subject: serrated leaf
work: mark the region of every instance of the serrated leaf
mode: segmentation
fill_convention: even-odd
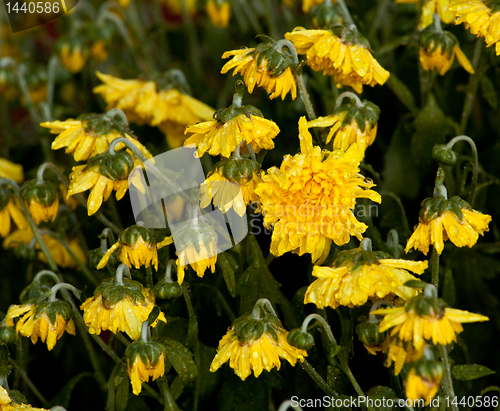
[[[491,80],[487,77],[482,75],[480,85],[481,85],[481,89],[483,96],[490,106],[494,109],[496,109],[498,105],[498,98],[495,87]]]
[[[279,304],[283,312],[286,321],[290,328],[295,328],[298,326],[294,317],[291,305],[287,298],[281,293],[279,282],[275,280],[268,268],[259,245],[255,237],[251,235],[247,237],[247,243],[250,251],[251,263],[242,275],[239,280],[236,287],[236,292],[240,297],[240,313],[242,314],[251,311],[256,301],[261,298],[267,298],[272,304]]]
[[[83,378],[90,377],[94,378],[94,374],[89,372],[85,372],[77,375],[70,379],[68,383],[64,387],[51,401],[50,404],[53,406],[59,405],[67,409],[70,401],[71,394],[74,388]]]
[[[457,365],[452,368],[452,374],[454,379],[462,381],[469,381],[489,375],[496,373],[496,372],[492,370],[487,367],[477,364],[471,364],[469,365]]]
[[[196,363],[194,362],[192,353],[182,344],[176,340],[166,339],[161,341],[165,348],[165,353],[167,358],[174,368],[185,386],[196,379],[198,374]]]
[[[227,253],[222,253],[217,256],[217,264],[220,268],[222,272],[224,280],[230,294],[234,298],[236,295],[236,285],[235,272],[233,268],[235,261],[230,261],[234,259]]]

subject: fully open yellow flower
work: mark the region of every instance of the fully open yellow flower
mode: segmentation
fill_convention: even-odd
[[[255,109],[250,111],[245,107],[236,107],[233,105],[228,108],[218,112],[218,119],[196,124],[187,128],[185,133],[194,133],[184,143],[184,145],[195,144],[197,148],[200,158],[206,152],[213,156],[219,155],[228,158],[244,139],[247,144],[251,143],[256,153],[261,149],[270,150],[274,148],[274,144],[273,140],[279,132],[278,126],[272,121],[265,119],[259,111]],[[245,109],[248,113],[244,113]]]
[[[135,144],[139,149],[148,159],[153,157],[148,150],[138,141],[119,129],[118,125],[114,127],[110,125],[103,130],[96,131],[89,122],[91,115],[78,120],[69,119],[65,121],[59,121],[45,122],[40,124],[42,127],[49,128],[52,134],[59,134],[52,143],[51,147],[54,151],[65,147],[65,152],[73,154],[75,161],[83,161],[89,158],[105,152],[109,148],[109,144],[117,138],[124,137]],[[116,146],[116,151],[121,149],[125,146],[121,143]],[[101,116],[105,122],[106,115]]]
[[[64,331],[76,336],[74,323],[71,317],[71,308],[68,303],[61,301],[47,301],[35,306],[34,304],[12,305],[9,309],[6,315],[6,324],[11,326],[15,325],[13,319],[17,317],[22,316],[17,322],[16,327],[16,331],[20,334],[26,337],[30,337],[34,345],[40,337],[42,342],[47,343],[48,351],[52,350],[56,343],[62,336]]]
[[[87,58],[87,53],[83,51],[80,47],[71,48],[70,44],[65,44],[60,51],[59,58],[62,65],[64,67],[71,73],[74,74],[79,73],[83,68],[86,62]]]
[[[389,330],[392,337],[397,336],[402,342],[411,342],[416,350],[420,350],[424,345],[426,341],[430,341],[434,344],[448,345],[452,342],[456,342],[456,335],[463,331],[462,323],[485,321],[490,320],[485,316],[447,307],[443,300],[428,296],[424,293],[405,302],[405,306],[375,310],[370,314],[375,314],[384,315],[384,319],[380,322],[379,331],[382,332]]]
[[[285,38],[293,43],[298,54],[306,54],[307,63],[313,70],[322,71],[324,75],[334,75],[337,87],[350,86],[361,94],[363,84],[372,86],[385,83],[389,77],[389,72],[382,68],[372,55],[366,40],[362,38],[354,31],[349,28],[341,26],[335,26],[330,30],[307,30],[298,26],[293,32],[285,34]]]
[[[118,249],[118,260],[125,264],[130,268],[133,266],[138,269],[142,266],[148,267],[153,264],[158,271],[157,244],[152,231],[145,227],[134,225],[125,230],[120,236],[119,240],[114,244],[110,248],[102,258],[96,269],[101,269],[106,266],[111,255],[114,251]]]
[[[352,234],[360,240],[367,226],[357,220],[352,211],[358,198],[368,198],[379,203],[381,199],[379,194],[369,189],[375,185],[359,174],[359,165],[364,153],[355,142],[346,152],[339,151],[323,152],[320,147],[312,145],[312,137],[307,128],[307,121],[303,116],[299,121],[299,133],[301,153],[291,156],[286,154],[280,168],[273,167],[261,176],[262,180],[254,191],[259,195],[266,228],[273,228],[272,241],[270,250],[273,255],[280,256],[290,251],[300,254],[311,253],[313,261],[324,260],[328,254],[332,241],[339,246],[348,243]]]
[[[500,4],[497,2],[492,2],[477,0],[451,0],[449,11],[455,16],[455,24],[465,23],[466,28],[470,29],[471,33],[479,37],[484,37],[488,47],[495,44],[496,52],[496,56],[500,55]]]
[[[231,6],[229,1],[225,1],[209,0],[206,4],[206,11],[213,25],[217,28],[226,28],[229,24],[230,19],[231,15]]]
[[[405,282],[417,279],[407,271],[422,274],[429,264],[426,260],[422,262],[385,258],[384,253],[371,251],[371,245],[366,245],[369,239],[365,239],[359,248],[347,251],[341,251],[331,267],[314,266],[312,275],[318,278],[308,288],[305,294],[304,303],[314,303],[319,308],[330,307],[334,309],[341,305],[351,307],[360,306],[366,303],[371,298],[383,298],[391,294],[406,300],[418,294],[418,290],[403,286]]]
[[[441,254],[444,247],[444,241],[449,240],[458,247],[466,246],[471,247],[475,245],[478,239],[479,235],[488,230],[488,225],[491,220],[491,216],[479,212],[470,208],[469,204],[455,196],[447,202],[456,202],[460,212],[458,213],[450,208],[446,209],[440,215],[438,212],[432,213],[421,212],[418,225],[408,241],[405,250],[407,253],[412,247],[425,253],[426,255],[429,249],[429,245],[433,245],[437,252]]]
[[[262,333],[260,337],[246,341],[241,341],[234,332],[234,327],[231,327],[225,336],[220,340],[216,355],[213,360],[210,367],[211,372],[217,371],[223,364],[229,360],[229,366],[234,369],[235,374],[244,380],[253,372],[256,378],[260,375],[264,369],[268,371],[275,367],[279,370],[281,366],[281,358],[286,360],[294,367],[297,360],[302,362],[307,355],[306,351],[295,347],[289,344],[287,340],[288,333],[285,329],[278,327],[274,329],[275,336],[266,331]]]
[[[94,292],[94,295],[86,300],[80,307],[84,312],[83,318],[88,327],[90,333],[99,335],[101,331],[108,330],[116,334],[119,331],[125,332],[131,339],[136,340],[140,337],[142,323],[147,320],[149,315],[154,308],[155,300],[154,293],[142,286],[139,282],[123,279],[123,285],[115,283],[114,278],[103,282]],[[164,315],[161,311],[153,326],[159,321],[167,322]]]
[[[167,137],[167,142],[171,148],[179,147],[185,139],[184,131],[186,127],[201,121],[207,121],[213,118],[215,110],[198,100],[182,92],[174,87],[167,81],[167,85],[162,89],[158,82],[138,80],[125,80],[101,73],[95,73],[104,84],[94,87],[94,93],[101,94],[106,101],[108,109],[119,108],[125,113],[129,121],[158,127]]]
[[[19,164],[14,163],[4,158],[0,158],[0,177],[13,179],[16,183],[22,183],[24,179],[23,166]]]
[[[282,53],[279,42],[270,44],[260,44],[255,48],[245,48],[238,50],[228,51],[223,54],[221,58],[227,58],[232,56],[233,58],[223,66],[221,73],[224,74],[234,68],[233,76],[239,73],[244,76],[244,81],[248,88],[249,93],[252,93],[256,85],[265,89],[271,99],[281,96],[282,101],[290,91],[292,99],[296,99],[297,91],[296,81],[292,69],[296,68],[292,57],[288,54]]]

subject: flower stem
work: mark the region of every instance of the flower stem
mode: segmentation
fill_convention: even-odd
[[[296,73],[295,77],[296,77],[297,84],[299,89],[299,93],[302,100],[306,109],[307,117],[308,115],[309,120],[313,120],[317,118],[311,101],[308,94],[303,78],[303,76]]]
[[[131,276],[129,267],[125,264],[120,264],[116,271],[115,278],[116,283],[123,286],[124,285],[123,280],[123,272],[126,271],[124,272],[128,275],[129,279]]]
[[[60,281],[59,278],[53,271],[47,270],[40,270],[35,276],[33,280],[33,282],[39,282],[41,277],[45,276],[49,276],[57,283],[61,282]]]
[[[273,315],[277,317],[277,314],[269,300],[265,298],[260,298],[255,304],[252,313],[252,317],[260,319],[261,317],[260,312],[261,310],[265,312],[267,307],[268,311]]]
[[[431,261],[432,267],[432,283],[438,290],[439,282],[439,258],[440,256],[435,247],[433,245],[432,258],[432,263]]]
[[[61,289],[66,289],[72,291],[74,295],[78,298],[80,298],[80,293],[81,293],[77,288],[72,285],[68,283],[58,283],[52,287],[51,290],[51,294],[49,298],[49,301],[55,301],[57,300],[56,295],[58,290]]]
[[[477,148],[474,141],[469,137],[465,135],[461,135],[453,138],[446,146],[447,149],[451,149],[457,142],[462,141],[466,141],[470,145],[474,161],[473,166],[472,189],[471,187],[470,202],[471,206],[473,206],[475,201],[476,190],[477,184],[479,164],[478,163],[478,155]]]
[[[323,317],[317,314],[310,314],[310,315],[306,317],[302,324],[300,328],[302,332],[307,332],[307,330],[309,323],[313,320],[317,320],[322,326],[322,327],[326,334],[331,344],[335,346],[338,345],[336,340],[332,332],[330,327],[326,321]]]
[[[443,389],[446,395],[452,399],[456,398],[454,391],[448,355],[447,346],[442,345],[438,344],[438,347],[442,362],[444,367],[445,373],[443,377]],[[455,401],[451,401],[451,407],[453,411],[459,411]]]
[[[146,287],[150,289],[153,287],[153,274],[152,269],[150,264],[146,269],[147,276],[146,277]]]
[[[339,108],[341,106],[343,99],[347,97],[356,101],[356,105],[359,107],[363,106],[363,104],[358,96],[351,92],[347,91],[342,93],[337,97],[335,104],[335,110]]]
[[[345,25],[354,25],[354,22],[350,13],[344,1],[345,0],[337,0],[337,3],[339,6],[345,19]]]
[[[310,376],[323,391],[328,395],[332,397],[338,397],[338,393],[323,379],[306,359],[304,359],[303,362],[299,362],[302,367]]]
[[[185,28],[187,32],[187,37],[190,50],[189,51],[190,65],[193,70],[195,76],[199,79],[201,76],[202,70],[201,66],[202,56],[201,50],[198,43],[196,29],[190,12],[188,8],[187,0],[180,0],[180,3],[182,11],[182,17],[185,24]]]
[[[141,336],[140,338],[142,342],[148,342],[149,332],[149,325],[148,321],[144,321],[142,324],[141,332]]]
[[[167,380],[164,375],[162,377],[156,380],[161,393],[163,397],[164,405],[164,411],[181,411],[177,405],[170,391],[169,386]]]

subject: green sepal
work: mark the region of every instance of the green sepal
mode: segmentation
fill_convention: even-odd
[[[251,105],[240,106],[232,104],[232,105],[226,108],[220,109],[215,112],[214,117],[220,125],[221,125],[229,121],[238,116],[243,115],[247,116],[249,119],[253,114],[253,116],[264,117],[261,111],[255,107]]]
[[[58,40],[56,46],[56,50],[60,53],[65,46],[68,45],[71,52],[76,49],[79,48],[82,54],[84,55],[88,53],[88,49],[85,43],[83,42],[81,37],[75,34],[63,37]]]
[[[333,264],[335,267],[339,267],[344,266],[350,263],[352,266],[352,271],[356,271],[358,269],[363,265],[380,264],[378,260],[381,259],[387,259],[391,257],[389,255],[381,251],[367,251],[359,247],[351,250],[345,250],[338,253],[338,255]]]
[[[347,112],[342,123],[342,128],[356,121],[357,125],[361,132],[365,132],[365,130],[367,123],[372,130],[378,123],[380,112],[380,108],[372,102],[365,100],[362,101],[362,105],[359,107],[353,99],[352,101],[339,107],[334,113],[335,116],[343,112]]]
[[[458,44],[458,40],[451,32],[447,31],[438,31],[432,23],[424,29],[421,35],[420,40],[420,46],[424,48],[427,53],[432,53],[436,52],[439,47],[441,47],[441,53],[450,56],[452,55],[454,46]]]
[[[153,230],[146,227],[141,226],[137,225],[132,225],[126,229],[122,232],[119,238],[120,243],[129,247],[133,247],[139,239],[139,237],[143,239],[145,243],[149,244],[150,246],[154,246],[156,243]]]
[[[273,315],[269,314],[262,318],[254,318],[251,313],[237,318],[233,323],[233,331],[237,338],[242,343],[259,339],[265,332],[271,335],[271,336],[277,343],[278,339],[276,331],[282,326],[279,318]]]
[[[332,26],[340,25],[344,22],[338,4],[334,4],[326,1],[312,8],[310,12],[311,20],[312,18],[313,27],[318,28],[326,28]]]
[[[48,285],[40,282],[34,281],[23,289],[20,295],[19,299],[22,304],[27,304],[32,303],[42,296],[46,296],[51,289],[52,288]]]
[[[144,303],[146,299],[143,293],[143,286],[140,282],[127,279],[128,278],[123,278],[123,285],[117,284],[114,278],[103,281],[101,285],[96,288],[94,292],[94,296],[102,295],[102,301],[105,306],[112,307],[126,297],[130,298],[134,304],[140,303]]]
[[[444,368],[442,363],[431,359],[426,359],[424,356],[414,364],[413,368],[414,368],[417,375],[424,379],[431,381],[441,380],[444,372]]]
[[[191,90],[189,85],[186,79],[184,74],[178,69],[172,69],[161,73],[159,72],[153,72],[148,76],[148,80],[154,81],[157,87],[157,91],[165,91],[169,90],[176,89],[185,94],[191,94]]]
[[[387,332],[379,333],[379,321],[366,320],[357,325],[356,329],[356,333],[359,339],[364,345],[372,347],[377,346],[383,343],[387,336]]]
[[[197,226],[193,226],[192,221],[188,221],[184,224],[180,225],[173,233],[176,237],[176,247],[179,254],[191,247],[195,247],[197,253],[201,253],[202,246],[207,252],[211,249],[211,245],[217,245],[217,234],[212,226],[200,218],[198,218]]]
[[[455,152],[450,148],[443,144],[438,144],[433,147],[432,154],[433,159],[442,164],[447,166],[451,166],[455,165],[457,160],[457,156]]]
[[[102,259],[106,253],[106,251],[104,251],[99,248],[87,251],[88,263],[91,268],[97,269],[98,264]],[[115,254],[116,253],[112,253],[105,267],[112,273],[114,273],[119,264],[119,262]]]
[[[129,362],[129,364],[133,364],[139,355],[143,364],[147,366],[148,363],[153,366],[157,365],[162,355],[164,355],[164,348],[162,344],[158,341],[152,340],[146,342],[141,340],[138,340],[133,342],[126,348],[125,352],[125,356]]]
[[[287,337],[288,343],[293,346],[300,349],[309,350],[313,346],[315,342],[314,338],[311,334],[307,332],[303,332],[299,327],[290,331]]]
[[[127,179],[130,173],[134,167],[134,160],[132,156],[128,153],[126,149],[119,150],[113,155],[108,153],[104,153],[100,163],[100,173],[109,179],[114,181],[118,181]]]
[[[422,201],[421,206],[420,216],[419,218],[421,222],[428,222],[442,215],[446,211],[453,212],[461,222],[464,218],[462,210],[471,210],[472,208],[469,203],[457,196],[447,199],[441,196],[437,197],[428,198]]]
[[[14,404],[27,404],[28,402],[26,398],[20,391],[16,390],[7,390],[9,396]]]
[[[330,25],[329,30],[343,42],[349,45],[356,45],[364,48],[371,49],[369,41],[365,37],[361,36],[354,25],[348,26],[341,25],[335,24],[331,26]]]
[[[255,160],[248,158],[234,158],[232,157],[218,162],[213,168],[213,171],[216,171],[229,181],[241,184],[248,182],[253,178],[253,174],[259,172],[262,166]]]
[[[61,315],[66,322],[72,317],[71,312],[71,306],[68,302],[60,300],[54,301],[44,301],[37,304],[35,308],[34,315],[34,319],[38,319],[41,315],[46,314],[48,317],[52,325],[56,325],[57,314]]]
[[[47,207],[53,204],[59,197],[59,186],[54,182],[50,180],[39,181],[35,180],[29,180],[22,185],[20,189],[20,195],[22,199],[26,204],[30,203],[32,199],[43,206]]]
[[[445,315],[445,310],[448,305],[443,299],[427,296],[423,293],[419,295],[411,298],[405,306],[405,311],[415,311],[415,314],[419,316],[430,316],[435,317],[439,319]]]
[[[15,327],[8,326],[3,322],[1,323],[0,324],[0,342],[7,345],[15,343],[17,340],[17,333]]]
[[[102,114],[88,113],[90,114],[83,114],[77,117],[77,120],[80,120],[86,133],[93,136],[98,136],[105,135],[113,131],[119,132],[121,134],[131,134],[128,124],[124,121],[123,117],[119,115],[115,115],[111,116],[106,113]]]
[[[8,186],[4,185],[0,187],[0,211],[1,211],[7,206],[11,199],[13,194],[12,190],[8,187]]]
[[[290,67],[293,71],[298,67],[292,56],[289,52],[283,52],[283,49],[278,43],[271,39],[271,43],[261,43],[255,47],[255,50],[253,54],[257,59],[257,67],[261,68],[263,61],[266,61],[266,71],[269,73],[270,77],[279,77]]]

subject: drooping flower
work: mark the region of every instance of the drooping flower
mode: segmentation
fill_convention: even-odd
[[[384,315],[384,319],[380,322],[379,331],[383,332],[389,330],[392,337],[397,336],[402,342],[411,342],[415,350],[420,350],[424,345],[426,341],[436,344],[447,345],[456,341],[456,335],[463,331],[462,323],[489,321],[488,317],[448,307],[444,300],[436,297],[436,290],[434,286],[428,285],[423,293],[406,301],[404,306],[374,310],[371,314]]]
[[[406,342],[402,341],[397,336],[390,338],[388,346],[384,352],[386,352],[386,367],[390,367],[394,362],[394,371],[395,375],[399,375],[404,365],[405,364],[416,361],[421,358],[424,352],[425,344],[418,349],[413,346],[412,342]]]
[[[139,149],[148,159],[153,157],[148,150],[138,141],[129,135],[130,131],[126,122],[121,116],[115,113],[110,112],[102,115],[96,114],[86,114],[79,117],[75,120],[71,119],[64,121],[45,122],[40,124],[42,127],[49,128],[52,134],[59,134],[52,143],[51,147],[54,151],[65,147],[65,152],[73,154],[75,161],[83,161],[95,156],[103,153],[108,149],[111,142],[117,138],[124,137],[135,144]],[[121,143],[116,146],[117,151],[125,146]]]
[[[167,142],[171,148],[178,148],[185,139],[184,131],[187,126],[212,119],[215,110],[198,100],[188,95],[188,87],[183,74],[177,70],[172,70],[160,75],[153,75],[151,81],[137,80],[125,80],[97,72],[95,73],[104,84],[94,87],[94,93],[101,94],[106,102],[108,109],[117,108],[123,110],[130,122],[134,122],[158,127],[167,137]]]
[[[473,209],[468,203],[457,196],[447,199],[445,195],[437,194],[432,198],[428,198],[423,201],[420,213],[418,225],[408,241],[405,250],[407,253],[412,247],[427,254],[431,243],[440,255],[444,247],[444,241],[449,239],[455,246],[460,247],[466,246],[471,247],[475,245],[478,239],[479,235],[488,230],[488,225],[491,220],[491,216],[479,212]],[[440,186],[442,188],[441,192],[435,190],[435,193],[446,193],[444,186]]]
[[[17,227],[17,229],[22,230],[28,228],[28,223],[21,209],[19,202],[12,192],[11,189],[5,186],[0,186],[0,236],[5,237],[11,232],[12,221]]]
[[[142,389],[142,382],[148,382],[150,377],[154,380],[164,375],[165,369],[165,360],[164,347],[159,342],[151,341],[135,341],[129,345],[125,351],[125,355],[127,359],[127,368],[133,389],[134,395],[139,395]]]
[[[19,164],[14,163],[4,158],[0,158],[0,177],[13,179],[16,183],[22,183],[24,180],[23,166]]]
[[[62,66],[66,68],[70,73],[75,74],[79,73],[83,68],[86,62],[88,56],[88,52],[79,46],[74,47],[69,43],[65,43],[61,48],[59,54],[59,58]]]
[[[154,307],[155,301],[155,297],[153,292],[143,287],[142,283],[124,278],[114,278],[103,281],[101,285],[95,289],[93,296],[87,299],[80,307],[84,312],[83,318],[86,324],[89,328],[89,333],[99,335],[101,331],[108,330],[116,334],[119,331],[125,332],[131,339],[136,340],[140,337],[142,323],[147,320],[149,315]],[[166,318],[161,311],[153,326],[156,326],[158,320],[166,323]]]
[[[349,86],[361,94],[363,85],[375,86],[377,84],[384,84],[389,77],[389,72],[382,68],[372,55],[370,51],[368,41],[357,33],[353,28],[337,25],[328,30],[307,30],[298,26],[293,32],[285,34],[285,38],[293,43],[298,54],[305,54],[307,63],[314,71],[323,71],[323,75],[333,75],[338,87]]]
[[[297,88],[294,73],[297,68],[297,64],[291,54],[282,50],[287,45],[281,41],[276,42],[272,39],[270,43],[262,43],[254,48],[245,48],[238,50],[227,51],[222,56],[222,58],[234,57],[222,67],[221,73],[224,74],[234,68],[233,76],[239,73],[244,77],[244,81],[248,88],[249,93],[252,93],[256,85],[265,89],[271,99],[281,96],[282,101],[290,91],[292,99],[295,99],[297,95]]]
[[[439,18],[443,23],[448,24],[452,22],[453,16],[450,9],[450,4],[454,0],[425,0],[421,12],[418,28],[420,30],[427,28],[433,21],[433,16],[436,12],[438,14]],[[396,0],[396,3],[409,4],[418,3],[418,0]]]
[[[89,159],[87,165],[74,166],[69,178],[70,182],[68,189],[68,195],[71,196],[85,191],[91,189],[87,204],[88,216],[92,215],[98,211],[103,201],[107,201],[113,191],[116,191],[116,199],[119,200],[124,196],[128,189],[128,177],[133,168],[140,166],[139,160],[134,159],[126,150],[122,150],[114,153],[114,155],[107,152]],[[137,189],[145,190],[138,182]]]
[[[59,190],[57,184],[49,180],[42,181],[34,180],[30,180],[23,184],[20,189],[20,196],[28,209],[34,221],[38,224],[41,222],[54,221],[58,212],[59,206]]]
[[[303,361],[307,355],[306,351],[290,345],[287,340],[288,332],[283,328],[279,319],[273,315],[257,316],[254,313],[237,318],[224,337],[220,340],[216,355],[213,360],[210,367],[211,372],[217,371],[223,364],[229,360],[229,366],[234,369],[235,374],[244,380],[253,372],[255,377],[259,377],[263,370],[270,371],[275,367],[279,370],[281,366],[281,359],[286,359],[293,367],[299,361]]]
[[[356,333],[359,339],[370,354],[375,355],[379,351],[385,352],[389,346],[390,338],[387,332],[379,333],[379,322],[376,316],[370,315],[368,319],[360,323],[356,327]]]
[[[75,335],[75,326],[71,314],[71,307],[68,302],[58,300],[52,301],[48,300],[37,304],[12,305],[9,309],[6,315],[6,323],[11,326],[14,325],[13,319],[17,317],[22,316],[17,322],[16,327],[16,331],[20,334],[26,337],[30,337],[34,345],[40,338],[43,343],[47,342],[47,347],[49,351],[53,349],[57,341],[61,338],[65,331],[70,334]]]
[[[470,29],[471,33],[479,37],[484,37],[488,48],[495,43],[496,55],[500,55],[500,4],[498,1],[464,0],[452,0],[449,9],[455,18],[455,24],[459,24],[464,23],[466,28]]]
[[[229,108],[217,110],[214,120],[196,124],[187,128],[185,133],[194,133],[184,143],[184,145],[195,144],[198,150],[198,155],[201,157],[206,152],[213,156],[219,155],[228,158],[244,139],[247,144],[252,144],[254,150],[257,152],[261,149],[270,150],[274,148],[274,144],[273,140],[279,132],[278,126],[272,121],[265,119],[260,111],[256,108],[252,106],[239,106],[233,103]]]
[[[357,220],[352,211],[358,198],[368,198],[379,203],[381,199],[379,194],[369,189],[375,185],[359,174],[359,165],[364,153],[355,142],[346,152],[339,151],[327,152],[312,144],[312,137],[307,128],[307,122],[304,116],[299,121],[299,133],[301,152],[293,156],[289,155],[285,156],[280,168],[272,167],[266,173],[261,175],[262,181],[254,191],[260,196],[262,212],[264,216],[264,225],[268,228],[273,227],[272,241],[270,250],[273,255],[280,256],[290,251],[300,254],[311,253],[313,262],[322,261],[328,254],[332,241],[339,246],[348,243],[352,234],[360,240],[367,226]]]
[[[224,213],[233,208],[238,215],[243,216],[246,212],[246,206],[250,203],[255,203],[259,201],[259,197],[255,193],[255,189],[257,185],[261,180],[257,173],[260,169],[260,164],[254,160],[232,157],[229,159],[223,160],[216,164],[204,183],[200,187],[200,206],[203,208],[207,207],[211,202]]]
[[[102,39],[97,39],[99,40],[94,41],[90,49],[90,53],[93,59],[99,62],[105,62],[108,58],[109,52],[107,48],[106,42]]]
[[[421,399],[425,399],[425,406],[429,405],[430,401],[437,393],[443,379],[444,369],[443,364],[432,359],[428,359],[424,354],[424,357],[417,361],[411,368],[405,381],[405,392],[407,399],[415,401]]]
[[[351,307],[364,305],[369,299],[376,298],[383,299],[390,295],[397,296],[406,300],[418,294],[418,290],[402,285],[407,281],[416,279],[408,271],[421,275],[428,266],[428,261],[421,262],[398,259],[390,259],[384,252],[372,252],[370,239],[364,239],[359,248],[340,252],[331,267],[314,266],[312,275],[318,278],[308,288],[305,294],[304,303],[314,303],[319,308],[330,307],[334,309],[341,305]]]
[[[123,231],[118,240],[106,253],[98,264],[97,269],[102,269],[107,263],[112,253],[118,249],[118,260],[125,264],[130,268],[133,266],[138,269],[142,266],[148,267],[153,264],[158,271],[157,245],[152,229],[137,225],[132,225]]]
[[[339,150],[346,151],[355,141],[363,151],[374,142],[376,136],[380,109],[374,104],[365,100],[361,104],[357,104],[353,101],[349,104],[343,105],[336,109],[333,114],[325,117],[320,117],[307,123],[307,128],[316,127],[331,127],[326,139],[326,145],[334,138],[333,145],[333,150]]]
[[[229,24],[230,19],[231,15],[231,6],[229,1],[225,0],[209,0],[206,4],[206,12],[215,28],[226,28]]]
[[[460,48],[456,37],[451,33],[447,31],[437,30],[434,25],[430,25],[422,32],[420,40],[419,56],[420,62],[424,70],[428,71],[433,70],[437,70],[441,76],[449,70],[453,63],[456,55],[458,61],[467,72],[473,74],[474,70],[470,62]]]

